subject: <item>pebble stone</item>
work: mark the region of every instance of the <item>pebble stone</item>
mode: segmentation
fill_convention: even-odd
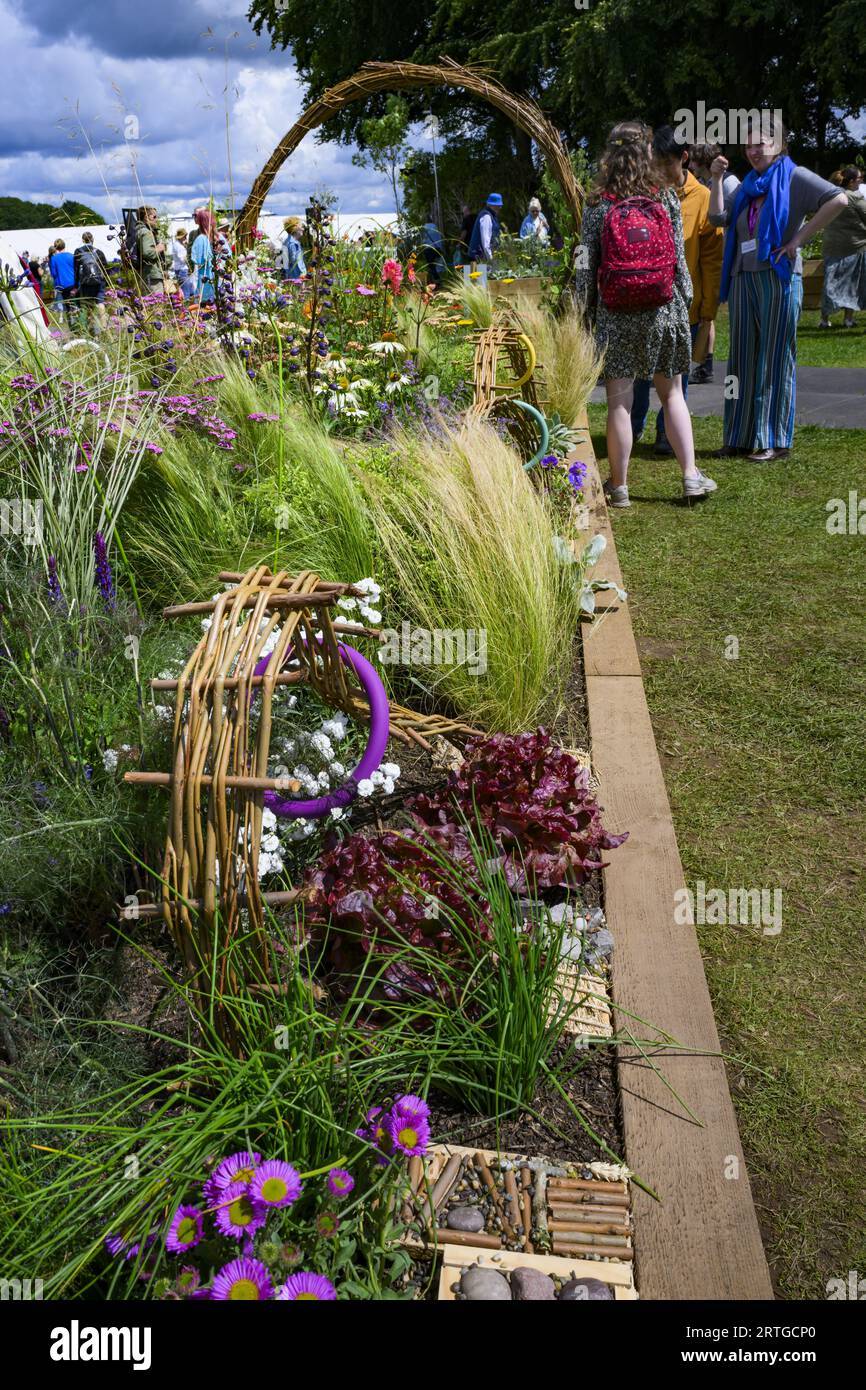
[[[563,1301],[601,1301],[614,1299],[614,1294],[611,1287],[599,1280],[592,1278],[570,1280],[562,1286],[558,1298]]]
[[[457,1206],[447,1212],[446,1226],[450,1229],[463,1232],[481,1232],[484,1228],[484,1215],[477,1207]]]
[[[517,1301],[554,1301],[556,1297],[555,1285],[550,1277],[541,1271],[530,1267],[518,1267],[512,1271],[511,1278],[512,1298]]]
[[[463,1272],[460,1283],[460,1290],[464,1298],[469,1301],[511,1301],[512,1296],[508,1281],[497,1271],[476,1266],[473,1266]]]

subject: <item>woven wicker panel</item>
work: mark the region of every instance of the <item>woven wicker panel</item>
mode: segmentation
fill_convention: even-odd
[[[334,619],[334,606],[342,595],[362,596],[348,584],[325,583],[310,571],[294,576],[259,565],[243,575],[226,572],[220,577],[232,585],[214,601],[185,604],[164,610],[164,616],[210,615],[210,623],[177,681],[154,681],[155,687],[176,690],[171,772],[129,772],[127,781],[169,787],[170,801],[161,904],[141,908],[137,916],[162,915],[194,980],[208,979],[215,951],[219,959],[217,985],[220,996],[235,985],[224,948],[237,936],[244,911],[243,935],[260,975],[267,975],[269,946],[264,907],[292,903],[295,891],[261,893],[258,866],[264,791],[297,791],[290,779],[267,776],[273,697],[276,684],[310,685],[326,704],[361,722],[370,721],[367,700],[353,674],[341,659],[338,638],[343,634],[378,636],[375,631]],[[392,704],[389,714],[393,735],[429,747],[428,738],[469,728],[438,716],[425,716]],[[255,667],[269,647],[273,648],[265,673],[255,676]],[[290,648],[293,666],[284,671]]]

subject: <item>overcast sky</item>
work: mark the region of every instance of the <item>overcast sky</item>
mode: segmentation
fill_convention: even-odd
[[[121,206],[142,201],[134,191],[139,184],[147,200],[172,213],[187,213],[212,194],[225,204],[229,187],[226,139],[226,102],[230,111],[231,156],[237,206],[242,202],[253,178],[301,109],[301,95],[290,53],[271,50],[267,37],[257,38],[244,17],[249,0],[126,0],[122,4],[85,0],[0,0],[0,46],[3,80],[0,84],[0,194],[56,203],[67,197],[82,200],[113,222]],[[380,175],[352,166],[350,148],[317,144],[310,134],[284,166],[267,201],[267,209],[285,213],[303,208],[310,193],[327,186],[338,193],[341,209],[350,212],[392,212],[390,191]]]

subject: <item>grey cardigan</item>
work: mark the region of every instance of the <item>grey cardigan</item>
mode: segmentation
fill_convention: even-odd
[[[802,226],[808,214],[816,212],[822,205],[839,194],[839,188],[801,166],[796,166],[791,176],[789,214],[782,240],[785,244]],[[740,248],[743,242],[750,239],[748,224],[748,203],[739,216],[736,228],[732,228],[730,221],[734,202],[739,185],[725,189],[724,213],[708,215],[712,225],[727,227],[727,236],[736,235],[737,243],[732,273],[753,272],[772,268],[769,261],[760,261],[756,250],[743,254]],[[802,275],[802,253],[798,250],[793,272]]]

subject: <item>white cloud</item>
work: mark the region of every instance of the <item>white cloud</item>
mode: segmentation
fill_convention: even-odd
[[[225,202],[230,194],[224,117],[228,106],[235,202],[240,205],[255,175],[302,108],[302,91],[289,53],[270,53],[268,38],[256,40],[244,19],[246,0],[195,0],[195,24],[213,24],[217,34],[202,38],[198,51],[173,58],[125,55],[132,39],[117,57],[100,49],[98,13],[85,6],[71,12],[77,29],[57,42],[37,29],[32,11],[13,9],[11,0],[0,0],[0,31],[4,36],[4,68],[22,77],[0,87],[0,193],[54,203],[68,196],[89,203],[110,221],[118,217],[120,207],[144,197],[171,212],[181,212],[212,194]],[[317,144],[312,133],[285,164],[267,204],[282,211],[324,185],[337,192],[342,206],[351,210],[390,211],[390,194],[381,176],[352,166],[350,147]],[[241,37],[227,44],[229,80],[226,85],[223,36],[226,24],[236,23]],[[155,25],[171,0],[150,0],[147,9]],[[138,138],[124,142],[124,123],[128,116],[136,118]]]

